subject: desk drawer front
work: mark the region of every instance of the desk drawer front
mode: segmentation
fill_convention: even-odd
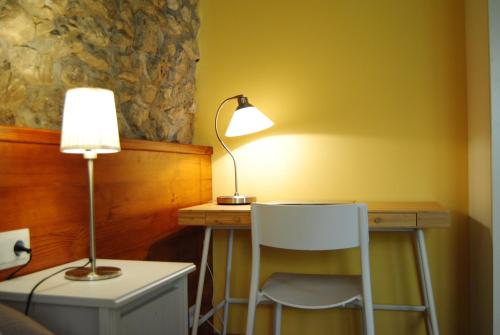
[[[181,225],[185,225],[202,226],[206,225],[205,215],[203,214],[194,214],[188,213],[190,214],[183,214],[178,216],[178,224]]]
[[[251,227],[251,216],[249,212],[243,213],[235,212],[237,213],[211,213],[207,214],[206,219],[206,225],[216,226],[220,225],[229,226],[244,226]]]
[[[417,226],[417,217],[416,213],[395,213],[379,212],[377,213],[369,213],[368,216],[369,223],[369,227],[374,228],[392,227],[396,228],[415,227]]]

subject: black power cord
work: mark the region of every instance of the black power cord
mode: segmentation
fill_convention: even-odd
[[[71,269],[82,268],[86,266],[91,263],[91,262],[90,258],[84,265],[80,266],[75,266],[67,267],[57,271],[54,273],[40,280],[31,290],[27,300],[25,309],[24,314],[27,315],[29,314],[30,305],[32,300],[33,295],[36,289],[44,282],[54,276],[60,273]]]
[[[36,289],[44,282],[50,278],[60,273],[71,269],[82,268],[88,265],[92,261],[89,259],[84,265],[80,266],[75,266],[67,267],[57,271],[54,273],[42,279],[33,287],[28,296],[25,308],[24,314],[28,316],[33,295]],[[23,269],[31,262],[33,254],[31,249],[26,247],[22,241],[16,241],[13,252],[18,256],[23,252],[29,253],[29,258],[28,262],[24,264],[9,275],[5,280],[11,280],[19,271]]]

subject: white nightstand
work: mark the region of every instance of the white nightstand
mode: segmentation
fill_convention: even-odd
[[[191,263],[153,262],[98,259],[97,264],[101,266],[112,266],[121,267],[123,274],[119,277],[103,281],[87,282],[70,281],[65,279],[63,272],[47,280],[36,289],[30,308],[30,316],[57,334],[72,335],[87,335],[91,334],[110,335],[151,335],[160,334],[183,335],[188,333],[187,274],[195,270],[195,266]],[[24,312],[27,296],[34,285],[47,276],[65,267],[83,265],[88,260],[84,259],[41,271],[0,283],[0,301]]]

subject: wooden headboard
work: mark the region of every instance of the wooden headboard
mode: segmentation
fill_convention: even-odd
[[[97,257],[104,258],[149,260],[182,260],[177,256],[190,247],[178,239],[182,229],[177,223],[177,209],[211,200],[211,147],[122,139],[122,152],[115,154],[99,155],[94,164],[95,174],[95,212]],[[88,186],[86,162],[81,155],[63,154],[59,152],[60,132],[0,126],[0,232],[29,227],[33,254],[32,263],[21,273],[28,273],[88,256]],[[0,271],[0,279],[4,279],[11,270]]]

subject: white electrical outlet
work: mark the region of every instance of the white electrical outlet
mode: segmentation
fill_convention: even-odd
[[[17,241],[21,241],[26,248],[30,248],[30,242],[29,229],[25,228],[25,229],[14,230],[0,233],[0,269],[5,269],[14,267],[22,265],[28,262],[29,258],[29,254],[26,252],[22,252],[17,255],[14,251],[14,247]]]

